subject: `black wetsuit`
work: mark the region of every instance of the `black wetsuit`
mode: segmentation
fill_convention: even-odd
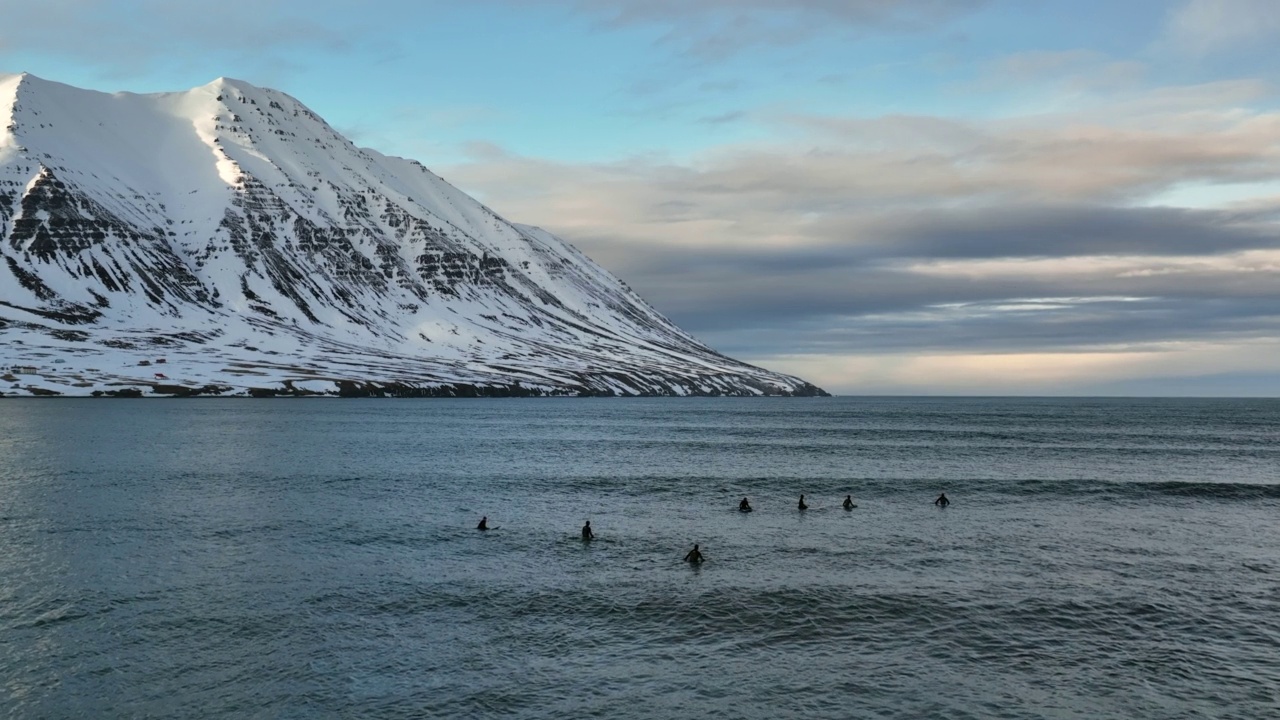
[[[935,505],[943,508],[947,507],[950,503],[949,499],[944,495],[946,494],[941,494],[935,501]]]

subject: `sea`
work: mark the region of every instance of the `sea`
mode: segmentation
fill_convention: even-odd
[[[816,398],[381,400],[298,399],[0,400],[0,717],[35,718],[1280,718],[1280,399]],[[682,562],[696,542],[706,560],[698,566]],[[597,539],[583,543],[579,529],[589,520]]]

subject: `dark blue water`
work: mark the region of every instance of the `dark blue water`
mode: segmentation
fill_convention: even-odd
[[[876,399],[825,400],[195,401],[0,400],[0,715],[15,717],[517,717],[702,718],[993,717],[1260,718],[1280,715],[1280,400]],[[695,541],[709,560],[696,569],[679,561]],[[577,533],[588,518],[600,539],[584,546]],[[944,489],[955,504],[940,511],[931,502]],[[851,492],[860,507],[847,513],[838,504]],[[734,511],[745,494],[757,512]],[[482,514],[496,530],[473,530]],[[802,492],[812,509],[795,510]]]

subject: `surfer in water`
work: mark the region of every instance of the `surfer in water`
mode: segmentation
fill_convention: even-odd
[[[846,495],[842,505],[845,510],[850,510],[856,507],[858,507],[852,502],[851,495]]]
[[[808,509],[808,505],[805,502],[805,496],[802,494],[799,499],[798,506],[798,510],[803,511]]]
[[[701,563],[704,559],[699,549],[699,545],[695,544],[694,548],[684,557],[684,561],[688,563],[697,564]]]
[[[591,528],[589,520],[586,522],[582,529],[581,533],[583,541],[590,541],[594,539],[594,534]]]
[[[740,512],[751,512],[753,509],[749,503],[747,497],[743,497],[740,503],[738,508]]]
[[[948,506],[951,501],[947,497],[944,491],[934,502],[934,504],[939,507],[944,508]]]
[[[478,530],[488,530],[487,521],[487,516],[484,516],[479,522],[476,528]]]

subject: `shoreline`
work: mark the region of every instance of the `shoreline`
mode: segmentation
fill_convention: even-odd
[[[644,392],[626,393],[586,388],[545,388],[519,385],[478,385],[462,383],[450,383],[433,386],[415,386],[402,383],[369,381],[332,381],[337,389],[325,391],[295,387],[289,382],[283,387],[239,387],[224,385],[187,386],[172,384],[135,384],[108,390],[96,389],[86,393],[69,393],[33,386],[0,390],[0,399],[160,399],[193,398],[245,399],[308,398],[347,399],[370,398],[397,399],[433,399],[560,398],[693,398],[697,397],[754,398],[821,398],[834,396],[809,383],[796,392],[751,392],[745,388],[735,391]]]

